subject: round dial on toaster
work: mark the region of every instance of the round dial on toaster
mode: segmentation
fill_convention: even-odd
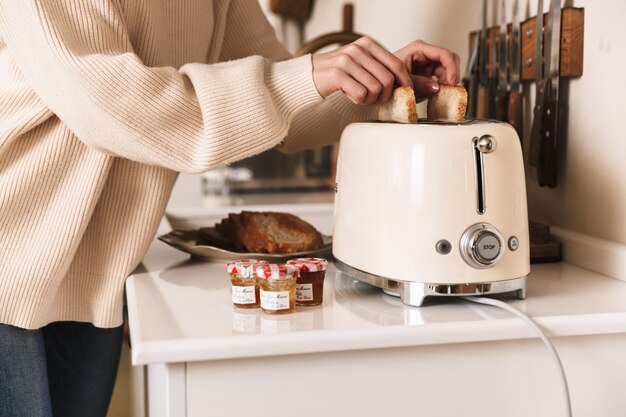
[[[460,251],[465,262],[474,268],[485,269],[494,265],[500,260],[504,253],[503,246],[503,238],[496,228],[486,223],[479,223],[472,226],[465,231],[460,242]]]

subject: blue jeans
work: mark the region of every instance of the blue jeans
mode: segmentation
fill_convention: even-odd
[[[115,381],[123,336],[123,327],[109,329],[97,328],[88,323],[68,322],[57,322],[36,330],[27,330],[0,323],[0,417],[71,417],[76,416],[105,417]]]

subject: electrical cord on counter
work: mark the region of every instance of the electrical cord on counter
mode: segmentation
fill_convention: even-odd
[[[501,308],[523,320],[527,324],[537,333],[549,350],[558,367],[562,384],[565,403],[567,408],[567,416],[572,417],[571,401],[565,371],[559,356],[554,346],[547,335],[545,333],[536,323],[533,319],[519,310],[505,302],[495,299],[484,297],[461,297],[464,299],[471,302],[493,306]]]

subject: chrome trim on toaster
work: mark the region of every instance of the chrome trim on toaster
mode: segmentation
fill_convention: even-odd
[[[515,296],[519,299],[525,299],[527,276],[499,281],[476,283],[447,284],[441,283],[423,283],[393,279],[365,272],[347,265],[335,257],[334,262],[336,269],[356,280],[381,288],[387,294],[400,297],[403,303],[412,306],[421,306],[425,298],[429,296],[464,296],[498,294],[515,292]]]
[[[480,139],[475,136],[472,140],[475,173],[476,191],[476,210],[479,215],[486,213],[486,192],[485,185],[484,164],[483,153],[479,148],[479,143]]]
[[[487,134],[482,136],[477,140],[476,145],[479,151],[484,154],[492,152],[496,150],[497,146],[497,142],[493,136]]]
[[[459,250],[464,261],[470,266],[479,269],[485,269],[490,268],[500,261],[503,256],[505,251],[504,246],[505,245],[503,236],[495,227],[487,223],[478,223],[469,227],[462,235],[459,246]],[[479,245],[481,238],[491,235],[497,240],[497,248],[498,252],[495,257],[485,257],[481,251]]]

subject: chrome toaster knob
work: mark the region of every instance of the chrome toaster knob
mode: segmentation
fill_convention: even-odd
[[[497,143],[494,137],[490,135],[483,135],[477,140],[477,144],[476,145],[478,149],[481,153],[490,153],[496,150],[497,146]]]
[[[503,238],[496,228],[486,223],[479,223],[472,226],[465,231],[460,242],[460,251],[465,262],[472,267],[479,269],[485,269],[494,265],[500,260],[504,253],[503,246]]]

